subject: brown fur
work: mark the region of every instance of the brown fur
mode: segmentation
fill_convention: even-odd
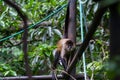
[[[63,64],[64,66],[64,63],[66,67],[67,62],[66,58],[70,56],[71,52],[75,49],[75,44],[69,39],[62,39],[58,41],[57,46],[55,53],[55,55],[60,55],[60,59],[63,59],[61,61]]]

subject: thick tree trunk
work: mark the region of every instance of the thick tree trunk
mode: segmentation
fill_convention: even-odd
[[[116,66],[111,68],[113,69],[110,69],[111,74],[113,77],[114,75],[113,80],[120,80],[120,8],[118,7],[120,4],[120,3],[116,3],[118,4],[115,4],[111,6],[110,7],[110,66],[112,65]]]
[[[71,39],[75,44],[76,40],[76,0],[68,0],[70,1],[69,12],[69,18],[68,31],[68,38]]]
[[[76,42],[76,0],[69,0],[69,15],[68,20],[69,18],[68,27],[68,38],[71,39],[75,44]],[[72,76],[75,76],[76,72],[76,67],[74,67],[70,73]],[[74,52],[73,50],[73,53],[72,53],[73,55],[72,55],[71,55],[70,59],[72,60],[73,56],[75,55],[73,54]],[[72,79],[66,79],[69,80],[74,80]]]

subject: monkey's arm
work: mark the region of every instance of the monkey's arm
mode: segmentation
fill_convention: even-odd
[[[54,69],[56,69],[57,65],[59,61],[60,53],[61,52],[56,50],[54,55],[54,59],[52,67]]]
[[[64,44],[61,50],[60,59],[64,68],[64,71],[67,67],[67,62],[66,55],[65,46]]]
[[[56,51],[58,50],[56,48],[53,54],[54,56],[54,60],[52,66],[53,71],[52,72],[52,80],[57,80],[57,76],[55,72],[56,67],[57,69],[57,63],[58,65],[60,55],[60,51]]]

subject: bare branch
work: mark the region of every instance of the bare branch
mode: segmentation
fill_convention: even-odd
[[[4,77],[0,78],[0,79],[5,80],[26,80],[30,79],[26,76],[20,76],[16,77]],[[39,76],[33,76],[31,77],[35,80],[52,80],[52,75],[43,75]],[[82,74],[77,75],[75,76],[77,80],[78,79],[83,80],[84,79],[84,75]],[[58,80],[59,79],[63,79],[64,77],[61,75],[57,75]]]

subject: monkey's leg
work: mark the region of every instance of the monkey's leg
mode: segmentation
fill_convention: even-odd
[[[74,50],[70,52],[68,57],[67,58],[68,60],[67,63],[68,61],[67,65],[69,66],[74,56],[75,48]]]
[[[64,68],[65,71],[67,67],[67,63],[65,59],[60,57],[60,59]]]
[[[58,80],[57,77],[56,73],[55,72],[57,71],[54,71],[56,68],[59,61],[60,53],[61,52],[56,51],[55,54],[55,58],[53,62],[52,69],[53,69],[52,74],[52,80]]]
[[[68,59],[67,63],[68,61],[67,65],[69,66],[71,62],[72,58],[72,55],[69,55]]]
[[[56,51],[55,54],[55,58],[54,59],[52,68],[55,69],[56,69],[58,62],[59,62],[60,52]]]

